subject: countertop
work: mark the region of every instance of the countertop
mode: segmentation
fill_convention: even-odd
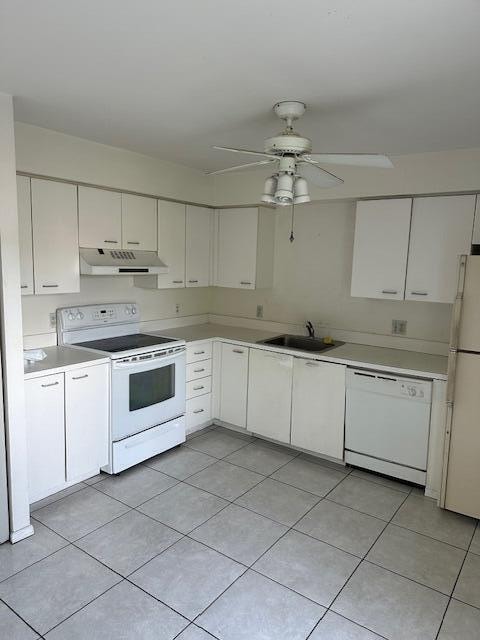
[[[44,360],[31,363],[24,363],[24,369],[25,379],[35,378],[44,375],[52,374],[60,372],[66,369],[73,369],[80,368],[89,364],[100,364],[103,362],[109,362],[109,358],[102,354],[97,354],[89,350],[60,346],[50,346],[42,348],[48,356]]]
[[[154,334],[184,339],[187,343],[218,338],[276,351],[280,351],[294,355],[308,356],[314,359],[391,372],[401,375],[411,375],[426,378],[446,380],[448,357],[404,350],[351,343],[345,343],[326,352],[318,354],[255,344],[259,341],[278,335],[278,332],[270,332],[241,327],[209,323],[202,324],[171,328],[153,332]]]

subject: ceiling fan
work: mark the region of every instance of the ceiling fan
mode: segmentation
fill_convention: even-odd
[[[265,181],[264,191],[261,200],[265,203],[284,206],[310,202],[307,180],[320,187],[328,187],[342,184],[343,180],[320,166],[321,164],[351,165],[360,167],[383,168],[394,168],[391,160],[385,155],[379,154],[345,153],[313,153],[311,140],[302,136],[293,130],[293,122],[304,114],[306,106],[302,101],[282,101],[275,104],[273,108],[277,116],[287,124],[281,134],[265,139],[263,151],[217,146],[212,147],[215,149],[262,157],[258,161],[210,172],[210,176],[264,165],[277,164],[275,173]]]

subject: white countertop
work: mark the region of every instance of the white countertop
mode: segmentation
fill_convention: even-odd
[[[154,331],[153,334],[185,339],[187,343],[218,338],[276,351],[281,351],[289,354],[307,356],[314,359],[391,372],[396,374],[417,376],[425,378],[446,380],[447,374],[447,357],[405,350],[350,343],[336,347],[324,353],[313,353],[255,344],[259,341],[272,337],[279,334],[255,329],[208,323]]]
[[[97,354],[87,350],[62,346],[51,346],[42,348],[48,356],[44,360],[31,363],[26,363],[24,366],[25,379],[29,379],[39,377],[43,375],[58,373],[65,370],[80,368],[89,364],[100,364],[103,362],[109,362],[109,358],[102,354]]]

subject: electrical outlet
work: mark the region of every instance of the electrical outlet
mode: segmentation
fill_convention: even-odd
[[[56,318],[56,314],[57,313],[53,312],[49,314],[49,323],[51,328],[56,328],[57,322]]]
[[[178,314],[180,313],[180,305],[181,304],[177,303],[175,305],[175,313]]]
[[[263,305],[258,304],[256,308],[256,317],[260,319],[263,318]]]
[[[395,335],[406,335],[407,331],[407,321],[405,320],[401,320],[393,319],[392,322],[392,334]]]

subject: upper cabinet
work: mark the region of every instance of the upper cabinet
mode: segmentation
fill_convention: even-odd
[[[218,210],[215,215],[215,249],[214,282],[215,286],[246,289],[267,288],[273,285],[274,246],[275,234],[275,212],[265,208],[233,208],[229,209]]]
[[[155,199],[147,197],[128,194],[122,194],[122,245],[124,249],[135,249],[142,250],[157,251],[157,203]]]
[[[186,210],[186,230],[185,237],[186,259],[185,271],[186,275],[186,287],[205,287],[210,285],[211,255],[212,218],[213,214],[212,210],[204,207],[187,205]]]
[[[164,201],[158,201],[158,254],[160,259],[167,265],[169,269],[168,273],[157,275],[157,284],[158,288],[176,288],[185,287],[185,222],[186,208],[184,204]]]
[[[457,287],[458,255],[470,253],[475,209],[475,195],[462,195],[460,196],[430,197],[415,198],[413,202],[410,243],[405,296],[407,300],[425,300],[433,302],[454,303]]]
[[[79,242],[81,247],[94,248],[157,250],[157,232],[156,199],[147,197],[121,193],[97,188],[80,186],[78,190],[79,234]]]
[[[30,178],[23,176],[17,176],[17,183],[18,220],[19,232],[20,269],[21,291],[22,295],[34,294],[33,248],[32,227],[31,199],[30,188]]]
[[[357,202],[351,290],[351,296],[387,299],[403,299],[404,297],[412,200],[407,199],[391,199],[367,201]]]
[[[122,247],[122,195],[117,192],[94,188],[78,186],[79,233],[79,242],[81,247],[88,248],[107,248],[118,249]]]
[[[39,179],[31,179],[32,217],[34,268],[34,288],[36,294],[45,294],[78,292],[80,288],[78,242],[77,195],[77,189],[75,185]]]
[[[426,197],[399,199],[363,201],[357,203],[351,294],[355,296],[386,299],[422,300],[432,302],[453,303],[456,291],[458,255],[470,253],[475,207],[475,196],[468,195],[458,196]]]

